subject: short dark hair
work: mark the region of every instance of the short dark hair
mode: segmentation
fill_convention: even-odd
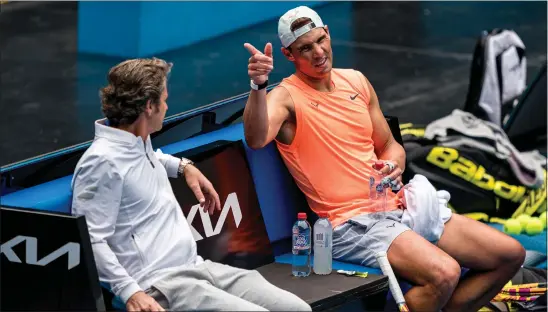
[[[172,68],[172,64],[157,58],[149,59],[135,59],[127,60],[111,68],[107,76],[108,85],[100,89],[100,95],[103,115],[109,120],[109,124],[116,127],[119,126],[132,124],[145,109],[147,102],[150,100],[153,104],[158,105],[161,96],[164,89],[164,85]]]

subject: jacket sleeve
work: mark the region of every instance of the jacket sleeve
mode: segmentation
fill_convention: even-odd
[[[84,215],[86,220],[99,277],[101,281],[109,284],[112,292],[126,303],[133,294],[142,290],[136,281],[131,277],[120,263],[109,245],[109,240],[114,233],[122,196],[123,180],[116,168],[108,161],[99,156],[88,156],[77,169],[73,177],[72,184],[73,195],[72,200],[72,213],[76,215]]]
[[[163,152],[159,149],[155,150],[155,154],[160,163],[164,166],[167,173],[168,177],[175,178],[179,177],[178,176],[178,170],[181,159],[178,158],[171,155],[162,153]]]

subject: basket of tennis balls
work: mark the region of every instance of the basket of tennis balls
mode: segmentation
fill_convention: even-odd
[[[544,211],[540,216],[536,217],[524,214],[519,215],[518,217],[509,219],[505,221],[503,229],[505,233],[514,235],[518,235],[524,233],[531,236],[537,235],[543,232],[546,228],[547,220],[547,215]]]

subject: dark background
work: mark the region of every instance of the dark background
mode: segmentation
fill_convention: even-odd
[[[324,21],[332,29],[349,29],[352,38],[345,38],[333,30],[334,66],[359,69],[368,77],[375,88],[385,113],[399,117],[401,122],[408,121],[425,123],[448,114],[454,109],[463,107],[468,85],[472,54],[476,41],[482,30],[505,28],[515,30],[525,43],[527,51],[529,83],[546,59],[547,33],[547,2],[387,2],[335,2],[316,8]],[[101,117],[98,90],[103,84],[108,69],[121,60],[116,58],[77,54],[77,2],[10,2],[2,6],[0,16],[1,79],[0,84],[0,166],[92,139],[93,135],[93,121]],[[261,49],[268,40],[274,44],[275,68],[270,78],[273,83],[292,73],[292,67],[279,52],[279,41],[276,34],[276,19],[187,47],[155,56],[172,61],[175,65],[170,83],[169,115],[181,112],[235,95],[249,91],[249,81],[246,73],[248,54],[243,47],[243,42],[249,42]],[[339,7],[352,5],[352,15],[339,14]]]

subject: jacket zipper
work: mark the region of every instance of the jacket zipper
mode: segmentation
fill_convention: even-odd
[[[139,246],[139,245],[136,241],[135,236],[132,232],[131,236],[136,249],[137,249],[141,263],[141,265],[145,266],[144,259],[144,258]]]
[[[146,149],[146,142],[144,146],[145,154],[146,156],[149,161],[149,162],[154,169],[155,167],[153,163],[149,157],[148,153]]]

